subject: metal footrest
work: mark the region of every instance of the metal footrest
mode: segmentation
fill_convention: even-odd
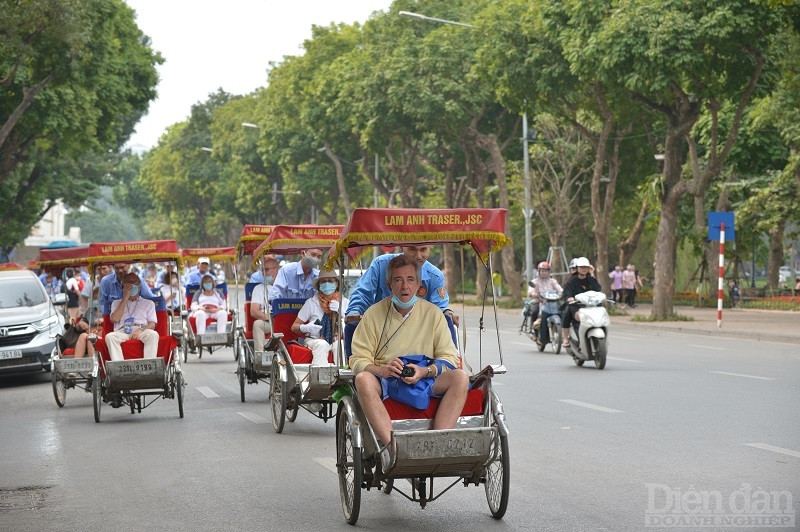
[[[195,345],[200,347],[204,346],[227,345],[232,343],[232,333],[208,333],[195,336]]]
[[[393,477],[424,475],[445,476],[450,473],[457,474],[469,471],[480,470],[488,460],[495,429],[486,427],[463,429],[435,430],[395,433],[394,438],[396,443],[397,457],[395,466],[389,473]]]
[[[110,390],[163,388],[165,383],[165,366],[162,357],[152,358],[133,359],[120,361],[107,361],[105,366]]]
[[[82,358],[69,358],[57,359],[53,361],[54,363],[55,371],[60,374],[69,373],[91,373],[93,366],[93,357],[84,357]]]

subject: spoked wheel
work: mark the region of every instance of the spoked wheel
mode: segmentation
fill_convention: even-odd
[[[288,393],[286,385],[280,379],[280,374],[278,357],[274,355],[270,375],[270,399],[272,414],[272,421],[274,430],[278,433],[282,432],[285,423],[286,415],[286,407],[288,400]]]
[[[241,402],[245,402],[245,387],[247,379],[246,372],[246,368],[247,362],[245,348],[245,343],[243,339],[240,339],[236,344],[236,350],[238,354],[234,357],[238,363],[237,366],[237,373],[239,382]]]
[[[184,380],[181,372],[176,372],[175,378],[175,382],[176,392],[179,410],[179,417],[182,418],[184,417],[183,399],[184,384]]]
[[[184,334],[181,339],[181,348],[183,356],[183,359],[184,363],[188,362],[188,339],[185,333]]]
[[[341,500],[344,517],[349,524],[355,525],[359,517],[361,496],[361,489],[363,473],[362,464],[362,449],[353,445],[353,423],[346,410],[341,408],[337,416],[337,429],[336,433],[337,451],[337,465]]]
[[[233,350],[234,361],[238,361],[240,357],[240,351],[242,342],[243,344],[243,340],[239,335],[235,335],[234,339],[234,343]]]
[[[59,373],[56,371],[52,371],[52,383],[55,400],[58,406],[62,408],[65,404],[66,396],[66,386],[64,381],[59,377]]]
[[[98,374],[93,380],[92,386],[93,398],[94,418],[96,423],[100,423],[100,418],[103,396],[102,398],[102,393],[101,378]]]
[[[554,353],[556,354],[560,354],[562,347],[562,337],[560,327],[556,327],[555,333],[551,332],[550,335]]]
[[[493,440],[489,455],[494,455],[496,449],[497,453],[496,458],[487,465],[485,485],[485,490],[490,511],[492,515],[495,519],[501,519],[504,515],[506,511],[509,497],[510,485],[510,465],[508,445],[508,437],[498,433],[497,437]]]
[[[605,367],[606,363],[607,353],[607,343],[605,338],[598,338],[592,337],[590,340],[592,344],[592,348],[594,356],[595,365],[597,369],[601,370]]]
[[[290,422],[294,422],[296,419],[299,410],[299,406],[296,406],[288,410],[287,420]]]

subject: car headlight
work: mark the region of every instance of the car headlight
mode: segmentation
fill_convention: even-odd
[[[37,322],[32,323],[32,326],[39,331],[43,331],[48,329],[59,322],[58,315],[53,314]]]

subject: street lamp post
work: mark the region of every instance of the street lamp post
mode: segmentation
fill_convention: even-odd
[[[532,238],[531,229],[531,224],[532,210],[530,204],[530,181],[529,164],[527,120],[527,112],[523,112],[523,147],[524,151],[523,155],[524,165],[524,196],[525,205],[523,210],[525,229],[525,256],[526,264],[525,269],[526,281],[530,281],[533,268],[532,250],[531,243]],[[413,12],[403,11],[399,11],[398,15],[425,21],[471,28],[476,27],[468,24],[450,20],[431,17]]]

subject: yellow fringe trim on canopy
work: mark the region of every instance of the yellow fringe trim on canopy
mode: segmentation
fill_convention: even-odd
[[[430,232],[380,233],[370,232],[348,233],[344,239],[336,241],[336,256],[342,255],[350,244],[368,242],[359,246],[366,248],[359,252],[357,256],[350,260],[351,265],[356,264],[365,255],[371,251],[369,248],[376,245],[402,245],[406,243],[429,243],[434,244],[457,243],[464,245],[471,244],[472,240],[489,242],[489,251],[484,253],[478,253],[482,260],[486,260],[489,252],[498,251],[513,242],[506,234],[493,231],[446,231],[444,232]],[[335,257],[329,257],[324,266],[329,269],[336,265]]]
[[[109,264],[117,262],[124,262],[128,263],[141,262],[154,262],[160,259],[165,261],[172,260],[176,262],[180,272],[182,268],[181,256],[176,253],[168,253],[163,253],[119,255],[105,255],[101,257],[91,257],[88,261],[88,270],[93,272],[95,264]]]

